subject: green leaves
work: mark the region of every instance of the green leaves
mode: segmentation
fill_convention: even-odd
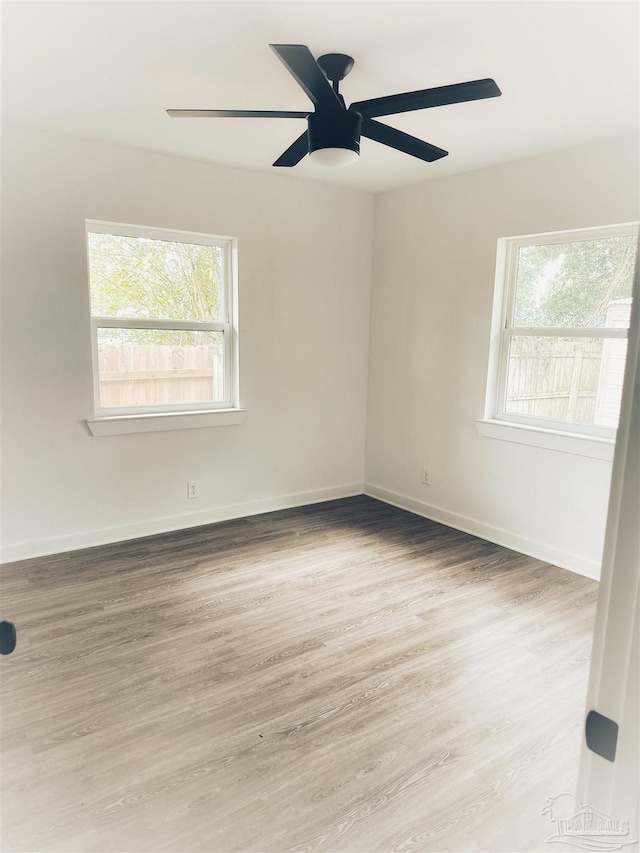
[[[569,327],[593,327],[606,325],[607,309],[612,301],[630,298],[637,245],[637,237],[626,236],[591,240],[520,247],[519,251],[514,325],[524,327],[564,326]]]
[[[223,250],[216,246],[96,233],[90,233],[88,237],[90,269],[91,306],[93,316],[117,318],[202,321],[207,322],[223,319],[221,315],[223,308],[221,300],[224,256]],[[154,343],[163,343],[167,335],[158,329]],[[175,342],[175,332],[170,339]]]

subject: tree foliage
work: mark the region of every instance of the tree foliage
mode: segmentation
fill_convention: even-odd
[[[96,233],[90,233],[89,238],[90,279],[92,311],[93,316],[120,318],[200,321],[205,322],[221,319],[222,251],[220,247]],[[159,330],[142,336],[145,343],[168,344],[193,343],[194,334],[189,332],[168,332]],[[136,342],[136,330],[131,330],[127,336],[129,342]],[[112,335],[115,344],[118,338],[114,329]]]
[[[522,247],[518,253],[517,294],[515,310],[515,325],[527,327],[562,326],[605,326],[607,308],[612,301],[630,297],[637,246],[637,237],[626,236],[564,243]]]

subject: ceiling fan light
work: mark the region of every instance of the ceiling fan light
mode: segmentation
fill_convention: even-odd
[[[328,147],[324,148],[318,148],[310,153],[310,157],[314,162],[324,166],[333,167],[345,166],[353,163],[357,161],[359,157],[358,152],[349,148],[335,147]]]
[[[338,111],[321,111],[309,115],[307,120],[308,124],[309,153],[312,160],[323,165],[333,167],[347,165],[358,161],[360,146],[360,136],[362,120],[360,115],[343,109]]]

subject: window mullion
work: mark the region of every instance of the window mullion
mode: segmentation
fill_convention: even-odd
[[[548,337],[569,338],[573,337],[586,338],[613,338],[624,339],[628,337],[628,329],[607,327],[509,327],[505,329],[507,334],[511,336],[534,337]]]
[[[125,318],[103,317],[93,316],[92,321],[95,327],[107,328],[149,329],[158,330],[195,331],[226,331],[230,324],[223,322],[210,322],[179,320],[167,320],[140,318]]]

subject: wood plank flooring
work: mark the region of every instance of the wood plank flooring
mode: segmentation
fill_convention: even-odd
[[[544,851],[554,827],[540,812],[546,797],[574,791],[598,584],[363,496],[4,566],[2,616],[18,624],[16,653],[1,659],[2,693],[2,851],[354,851]]]

